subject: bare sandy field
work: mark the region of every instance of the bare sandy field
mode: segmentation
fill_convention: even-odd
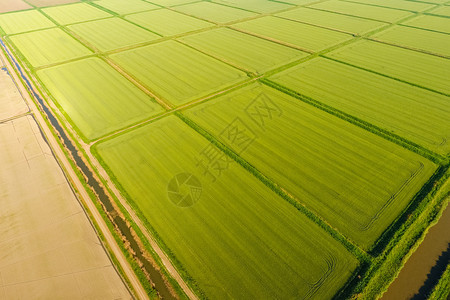
[[[0,13],[15,11],[28,9],[33,8],[22,0],[1,0],[0,3]]]
[[[0,208],[0,299],[130,299],[131,297],[108,257],[87,217],[68,184],[64,175],[42,135],[33,117],[28,115],[0,124]]]
[[[29,3],[38,7],[43,7],[56,5],[72,3],[80,2],[80,0],[28,0],[28,4]]]
[[[28,112],[29,110],[28,106],[25,103],[20,93],[15,85],[6,68],[1,58],[0,59],[0,121]]]

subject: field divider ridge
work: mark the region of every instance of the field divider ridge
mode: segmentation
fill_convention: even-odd
[[[80,167],[76,164],[72,155],[67,149],[56,130],[49,122],[45,113],[41,111],[41,107],[38,103],[39,111],[54,136],[76,175],[80,181],[83,188],[82,192],[86,191],[89,197],[109,229],[122,253],[131,267],[141,286],[146,289],[146,294],[153,295],[156,290],[152,289],[151,284],[141,266],[130,253],[123,241],[123,237],[117,231],[117,226],[111,219],[117,216],[124,217],[130,230],[140,249],[145,254],[144,257],[153,261],[160,269],[159,273],[166,277],[170,286],[177,291],[179,296],[183,296],[184,290],[180,292],[178,286],[183,286],[182,282],[173,279],[172,274],[168,275],[166,265],[171,265],[171,262],[167,261],[163,262],[161,257],[156,253],[154,248],[148,243],[151,241],[144,237],[141,230],[137,225],[124,205],[119,199],[111,190],[99,173],[88,154],[84,141],[73,128],[69,123],[65,121],[66,117],[60,113],[59,108],[55,106],[53,102],[47,100],[50,98],[49,93],[45,86],[40,81],[31,74],[31,70],[26,68],[28,64],[25,64],[19,60],[18,64],[25,69],[26,76],[30,78],[31,84],[43,100],[48,108],[57,119],[65,133],[75,145],[78,155],[86,166],[94,175],[95,180],[116,209],[118,209],[118,214],[114,216],[107,212],[104,205],[100,203],[99,196],[86,181],[86,177]],[[30,98],[35,99],[31,94]]]
[[[443,92],[427,87],[408,81],[382,73],[373,70],[360,66],[352,64],[348,62],[344,61],[328,56],[324,55],[320,55],[320,56],[333,61],[340,63],[362,70],[375,74],[407,84],[413,86],[433,92],[444,96],[450,97],[450,94]]]
[[[341,290],[341,297],[346,298],[352,295],[358,294],[360,299],[375,299],[385,292],[390,284],[396,277],[405,263],[420,244],[429,228],[438,221],[443,211],[448,204],[450,199],[450,171],[448,163],[438,169],[431,180],[422,189],[426,194],[413,210],[409,210],[393,223],[390,229],[395,231],[391,238],[383,245],[383,250],[377,254],[372,263],[362,276],[362,280],[356,279],[348,285],[347,289]]]
[[[420,52],[426,54],[435,56],[446,59],[450,59],[450,56],[448,55],[441,54],[434,52],[421,49],[403,45],[398,43],[385,41],[376,38],[370,37],[364,39],[368,40],[384,44],[401,48],[414,51],[416,52]]]
[[[340,110],[316,100],[266,78],[259,80],[264,84],[278,90],[299,100],[315,107],[339,118],[355,125],[381,137],[398,145],[399,145],[408,150],[418,154],[437,164],[445,160],[445,157],[409,140],[387,130]]]
[[[111,139],[134,130],[142,127],[171,115],[175,112],[194,107],[203,103],[207,101],[236,90],[248,85],[263,77],[261,75],[257,77],[250,78],[243,82],[241,82],[226,88],[218,91],[206,96],[171,109],[136,124],[129,126],[128,127],[111,133],[90,142],[87,146],[92,147],[101,142],[107,140]]]
[[[131,289],[142,296],[142,299],[146,299],[147,295],[143,291],[143,287],[135,272],[131,263],[125,256],[125,251],[122,245],[118,241],[120,240],[116,232],[112,229],[110,221],[102,213],[98,203],[94,199],[94,193],[86,186],[85,179],[81,172],[75,164],[65,145],[61,140],[55,129],[51,124],[47,116],[43,111],[35,96],[35,91],[31,90],[35,83],[30,83],[31,87],[24,80],[28,80],[20,69],[23,62],[17,62],[10,52],[6,45],[2,45],[0,55],[5,55],[13,71],[14,76],[21,82],[20,89],[28,100],[27,102],[35,113],[30,115],[36,120],[41,132],[45,136],[45,140],[50,143],[49,145],[63,171],[64,175],[70,184],[70,188],[76,193],[77,199],[82,206],[87,215],[89,220],[94,227],[97,235],[100,238],[108,256],[114,263],[113,265],[122,279],[129,284]],[[29,71],[25,70],[28,76],[30,76]],[[38,93],[43,93],[38,89]]]
[[[421,11],[409,9],[402,8],[398,8],[392,7],[376,4],[370,3],[360,2],[349,0],[339,0],[342,1],[350,3],[359,4],[369,6],[385,8],[402,11],[405,11],[414,13],[421,12]],[[433,9],[435,8],[434,6]]]
[[[290,204],[325,231],[330,234],[333,238],[339,242],[362,263],[365,263],[371,261],[371,256],[343,234],[337,229],[333,227],[325,220],[317,215],[299,200],[256,168],[227,146],[221,142],[213,135],[180,112],[176,112],[175,115],[194,130],[231,158],[274,192]]]

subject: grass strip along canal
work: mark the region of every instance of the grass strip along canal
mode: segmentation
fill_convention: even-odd
[[[0,44],[14,65],[15,69],[23,80],[27,89],[37,101],[41,110],[50,123],[62,143],[78,169],[82,174],[85,179],[87,185],[92,191],[100,202],[109,220],[113,225],[123,242],[123,246],[129,250],[128,252],[132,254],[133,258],[139,266],[147,279],[160,298],[165,299],[174,299],[178,298],[167,280],[158,269],[155,262],[151,260],[138,239],[136,234],[130,226],[125,218],[109,195],[108,191],[103,187],[101,182],[96,177],[80,154],[76,147],[63,128],[58,120],[38,92],[37,92],[17,61],[1,38]],[[146,291],[151,293],[153,291]]]

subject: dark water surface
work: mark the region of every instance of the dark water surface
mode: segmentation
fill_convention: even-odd
[[[438,281],[449,262],[450,250],[450,204],[444,211],[438,223],[431,228],[423,241],[407,262],[401,271],[398,278],[395,280],[381,299],[384,300],[426,299],[429,294]]]
[[[120,232],[123,237],[128,241],[133,252],[133,256],[143,264],[142,268],[148,273],[155,288],[158,292],[161,298],[166,299],[174,299],[161,274],[149,260],[145,258],[136,240],[126,222],[117,212],[112,204],[111,200],[100,183],[97,180],[82,158],[81,158],[77,149],[65,132],[57,119],[41,97],[34,89],[21,67],[4,43],[0,38],[0,43],[5,50],[18,71],[20,75],[26,84],[27,89],[31,92],[39,103],[48,120],[57,132],[65,146],[73,158],[77,166],[84,175],[88,184],[93,190],[108,213],[113,218],[113,222]]]

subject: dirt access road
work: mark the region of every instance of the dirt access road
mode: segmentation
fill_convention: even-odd
[[[107,244],[117,259],[125,274],[129,280],[136,294],[135,296],[140,299],[150,299],[141,284],[115,240],[106,224],[79,179],[76,175],[58,142],[48,127],[41,114],[39,109],[35,103],[31,98],[15,72],[12,72],[13,68],[2,50],[0,52],[1,57],[14,80],[18,83],[18,87],[24,98],[28,104],[37,122],[40,126],[47,139],[49,145],[68,179],[77,192],[78,197],[87,207],[105,238]]]

